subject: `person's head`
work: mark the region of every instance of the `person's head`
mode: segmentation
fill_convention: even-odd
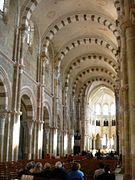
[[[72,170],[77,170],[81,168],[80,163],[74,162],[72,165]]]
[[[105,170],[105,172],[109,173],[110,172],[110,168],[109,164],[106,164],[104,168]]]
[[[57,161],[55,164],[56,169],[57,168],[61,168],[63,165],[61,161]]]
[[[33,161],[31,161],[27,163],[25,168],[28,170],[29,170],[35,167],[35,162]]]
[[[103,169],[105,166],[103,162],[100,162],[99,164],[99,168]]]
[[[43,166],[41,162],[37,162],[35,165],[35,168],[40,169],[42,169]]]
[[[50,169],[51,168],[51,164],[47,162],[44,164],[44,169]]]

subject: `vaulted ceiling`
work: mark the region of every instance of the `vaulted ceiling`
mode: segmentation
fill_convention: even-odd
[[[65,86],[72,90],[73,93],[78,91],[78,95],[83,94],[85,90],[91,86],[93,82],[97,82],[91,87],[95,88],[97,86],[102,85],[108,87],[113,90],[116,85],[117,80],[119,79],[118,75],[119,69],[119,60],[120,38],[120,31],[118,27],[117,12],[113,0],[38,0],[34,2],[34,6],[27,9],[27,19],[30,17],[35,23],[37,25],[39,33],[43,47],[48,48],[51,42],[54,52],[55,65],[59,67],[61,76],[62,77],[63,87]]]

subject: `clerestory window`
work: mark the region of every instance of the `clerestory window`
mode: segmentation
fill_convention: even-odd
[[[32,47],[34,36],[34,25],[32,21],[30,21],[28,26],[27,33],[27,43],[29,47]]]
[[[4,0],[0,0],[0,11],[3,12],[4,10]]]
[[[100,104],[96,104],[96,115],[101,115],[101,108]]]

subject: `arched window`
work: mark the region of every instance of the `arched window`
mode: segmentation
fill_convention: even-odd
[[[115,104],[111,104],[111,115],[115,115],[116,109],[115,108]]]
[[[9,10],[10,0],[0,0],[0,16],[3,20],[6,24],[7,23],[9,18]]]
[[[104,104],[103,107],[103,115],[109,115],[109,109],[107,104]]]
[[[29,46],[30,48],[32,46],[34,37],[34,25],[32,21],[30,21],[28,26],[27,33],[27,43]]]
[[[104,126],[108,126],[108,120],[104,120]]]
[[[3,12],[4,8],[4,0],[0,0],[0,11]]]
[[[100,104],[96,104],[96,115],[101,115],[101,108]]]
[[[100,120],[96,120],[96,126],[100,126]]]

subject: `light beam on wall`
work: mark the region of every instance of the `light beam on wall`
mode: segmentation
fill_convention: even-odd
[[[57,147],[57,130],[55,130],[54,135],[54,151],[56,151]]]
[[[67,149],[67,133],[64,137],[64,151],[68,150]]]
[[[20,125],[20,121],[18,121],[14,124],[13,133],[13,148],[15,149],[19,144],[19,139]]]

